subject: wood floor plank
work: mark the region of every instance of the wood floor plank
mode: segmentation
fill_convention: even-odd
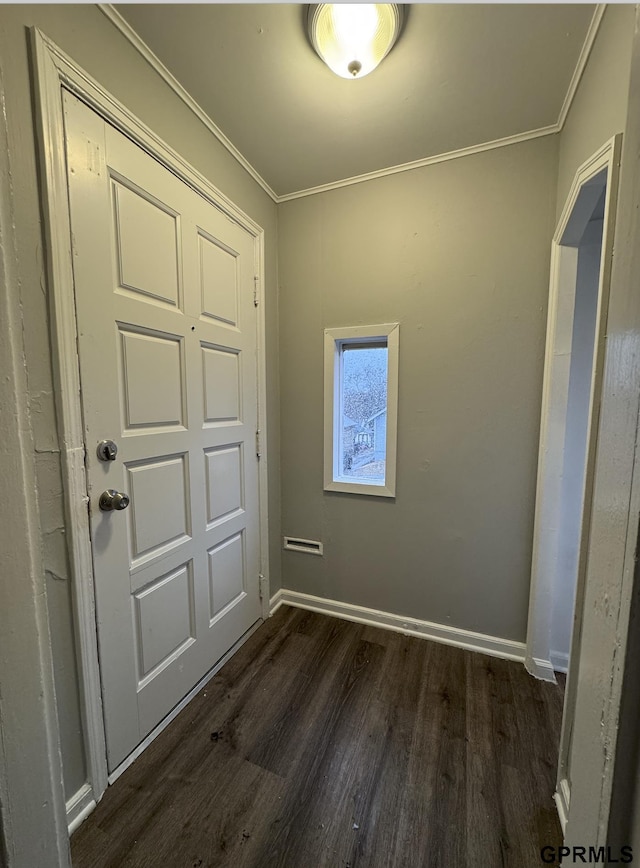
[[[422,644],[396,634],[389,634],[387,659],[382,673],[380,690],[371,711],[376,724],[384,733],[383,751],[380,758],[377,785],[371,799],[366,834],[368,852],[375,855],[373,863],[386,868],[407,864],[403,834],[410,837],[400,819],[403,815],[408,789],[408,775],[416,719],[428,657]],[[420,814],[413,814],[416,825],[420,824]]]
[[[288,688],[286,704],[282,702],[282,694],[278,697],[279,707],[260,741],[254,746],[249,755],[251,761],[281,774],[286,774],[293,765],[299,766],[305,751],[313,753],[315,749],[316,739],[320,738],[326,712],[343,677],[343,667],[348,666],[347,659],[349,653],[353,651],[358,633],[346,622],[312,613],[304,613],[301,617],[301,629],[313,638],[312,652],[298,663],[297,675]]]
[[[372,681],[381,663],[385,650],[380,646],[358,640],[361,628],[351,629],[354,640],[332,683],[331,694],[320,697],[324,712],[316,715],[316,723],[311,727],[296,769],[288,778],[289,789],[278,827],[274,827],[271,845],[266,855],[266,864],[275,866],[306,865],[335,865],[338,858],[349,861],[355,829],[354,825],[360,786],[350,778],[352,774],[367,776],[368,771],[349,762],[350,755],[357,747],[365,717]]]
[[[379,868],[539,868],[541,846],[561,844],[561,834],[552,800],[562,707],[562,687],[535,681],[519,664],[283,606],[250,639],[107,792],[94,812],[71,838],[74,868]]]
[[[410,757],[405,804],[401,815],[404,821],[419,810],[424,818],[422,831],[414,827],[410,836],[406,835],[397,859],[418,858],[417,865],[428,865],[432,868],[446,868],[465,865],[466,855],[465,788],[465,700],[464,651],[438,644],[433,647],[425,673],[414,728]],[[396,861],[400,865],[411,865],[410,861]]]
[[[496,748],[496,740],[506,728],[495,678],[491,659],[483,655],[468,654],[466,661],[467,710],[466,791],[467,835],[467,859],[471,865],[475,854],[483,853],[488,865],[507,866],[510,847],[509,836],[501,793],[499,765],[503,760]]]

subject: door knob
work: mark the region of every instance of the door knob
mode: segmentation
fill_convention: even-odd
[[[100,495],[99,502],[99,507],[102,511],[123,510],[129,506],[130,500],[129,496],[125,493],[110,489],[105,491]]]

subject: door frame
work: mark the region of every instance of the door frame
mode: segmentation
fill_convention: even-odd
[[[596,178],[606,169],[607,175],[598,292],[582,510],[582,526],[579,550],[572,633],[559,756],[556,801],[562,825],[566,827],[570,797],[568,765],[575,709],[583,609],[585,596],[592,502],[603,379],[607,322],[622,139],[621,133],[609,140],[577,170],[552,240],[550,288],[541,417],[530,595],[525,664],[530,673],[541,679],[555,682],[551,643],[554,589],[560,564],[559,539],[564,453],[578,260],[578,243],[603,188]]]
[[[607,170],[605,210],[599,278],[586,461],[586,481],[584,495],[583,533],[580,547],[576,604],[576,615],[580,605],[588,537],[584,530],[588,526],[590,493],[592,487],[604,359],[604,350],[622,134],[618,134],[609,140],[577,170],[552,240],[549,299],[543,384],[534,527],[532,567],[525,664],[532,674],[544,680],[555,681],[554,670],[551,659],[551,626],[554,582],[558,568],[558,536],[570,365],[577,273],[578,248],[562,242],[569,233],[579,239],[601,192],[601,186],[594,186],[594,180],[603,170]],[[576,208],[581,197],[585,208]]]
[[[74,622],[85,749],[87,757],[87,783],[67,800],[67,819],[72,832],[101,798],[107,786],[131,760],[125,760],[119,770],[108,776],[99,663],[86,477],[84,463],[85,447],[80,394],[80,381],[66,165],[62,88],[66,89],[254,237],[255,300],[257,304],[258,426],[260,451],[259,486],[260,589],[263,619],[269,617],[268,485],[267,453],[264,276],[264,230],[72,60],[36,26],[30,29],[35,88],[35,113],[40,162],[40,183],[46,244],[54,385],[62,467],[67,540],[72,580]],[[160,730],[160,724],[132,755],[132,759]]]

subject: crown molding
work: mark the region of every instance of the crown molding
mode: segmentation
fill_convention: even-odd
[[[588,61],[606,9],[606,4],[598,4],[595,8],[564,100],[556,123],[548,126],[510,136],[398,165],[295,192],[278,196],[278,203],[284,202],[345,187],[394,174],[432,165],[545,136],[560,133],[563,128]]]
[[[548,126],[456,150],[393,166],[356,176],[349,177],[338,181],[279,196],[277,201],[280,203],[317,194],[416,169],[437,164],[503,147],[554,134],[559,132],[558,124]]]
[[[276,193],[241,153],[116,9],[110,4],[98,4],[98,7],[155,71],[270,197],[276,204],[317,194],[416,169],[429,166],[546,136],[556,134],[562,131],[597,36],[607,4],[596,5],[590,24],[556,123],[540,128],[397,165],[282,195]]]
[[[598,4],[595,8],[578,60],[559,114],[557,125],[560,132],[563,129],[578,88],[580,82],[588,61],[606,9],[606,4]]]
[[[151,49],[117,10],[110,4],[96,4],[102,13],[106,16],[165,82],[209,130],[270,197],[274,202],[278,202],[278,196],[252,165],[248,161],[202,108],[174,76]]]

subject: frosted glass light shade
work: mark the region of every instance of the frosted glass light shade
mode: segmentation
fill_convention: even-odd
[[[403,9],[399,4],[339,4],[313,4],[309,9],[308,25],[311,42],[317,53],[333,72],[344,78],[361,78],[374,70],[392,48],[399,34],[402,23]]]

